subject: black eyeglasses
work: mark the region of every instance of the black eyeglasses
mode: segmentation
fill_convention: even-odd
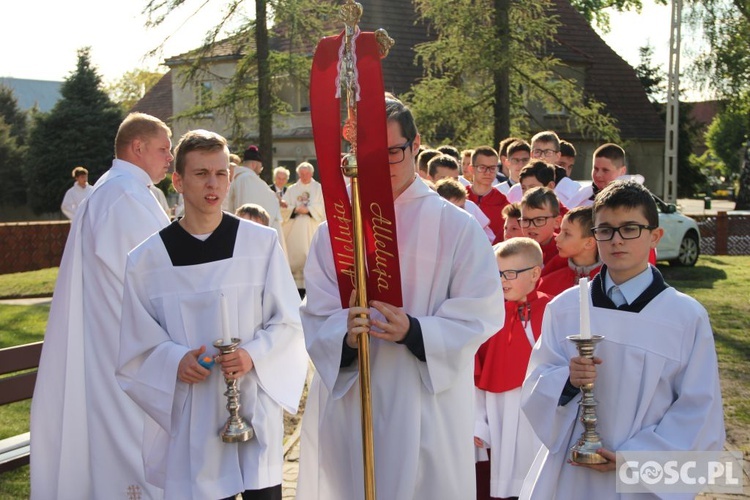
[[[497,165],[489,165],[491,166],[483,165],[474,165],[474,170],[479,173],[493,173],[497,172],[498,168]]]
[[[392,147],[388,149],[389,159],[389,164],[395,164],[399,163],[404,160],[405,156],[405,150],[411,147],[413,141],[409,141],[402,146]]]
[[[532,156],[536,158],[538,158],[543,157],[548,158],[554,155],[559,150],[549,149],[534,149],[532,152]]]
[[[611,227],[605,226],[592,228],[593,235],[596,241],[609,241],[613,239],[615,233],[618,233],[623,240],[630,240],[639,238],[641,235],[643,230],[652,230],[657,228],[657,226],[644,225],[640,224],[627,224],[617,227]]]
[[[532,226],[538,227],[542,227],[546,224],[548,219],[556,217],[557,216],[540,216],[533,218],[529,219],[519,218],[519,225],[524,228],[528,228]]]
[[[532,266],[527,268],[517,270],[513,270],[499,271],[501,278],[509,281],[517,279],[519,273],[521,273],[532,269],[537,266]]]

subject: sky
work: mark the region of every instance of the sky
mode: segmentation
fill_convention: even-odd
[[[105,82],[114,82],[127,72],[138,68],[155,69],[163,59],[183,53],[200,46],[208,30],[219,22],[222,12],[212,4],[222,5],[221,1],[214,0],[196,16],[190,19],[190,15],[204,0],[186,0],[184,8],[176,13],[177,18],[158,28],[145,27],[147,17],[141,13],[148,0],[11,0],[3,2],[0,24],[0,45],[3,49],[0,58],[0,77],[62,81],[75,69],[78,48],[91,46],[92,63],[97,67]],[[148,52],[156,48],[167,39],[162,57],[144,57]],[[246,2],[249,10],[254,11],[254,2]]]
[[[92,60],[106,83],[112,83],[128,71],[138,68],[155,69],[163,59],[194,49],[200,45],[208,29],[216,24],[221,15],[221,0],[212,0],[208,7],[192,18],[188,16],[204,0],[187,0],[184,10],[166,25],[158,28],[145,28],[146,16],[141,12],[147,0],[64,0],[22,0],[4,2],[2,20],[0,24],[0,47],[4,48],[0,61],[0,77],[62,81],[75,69],[78,47],[91,46]],[[633,66],[640,64],[638,48],[648,44],[654,47],[653,63],[668,69],[670,7],[655,5],[652,0],[643,0],[644,7],[641,13],[612,13],[610,33],[599,33],[620,56]],[[683,70],[689,58],[684,55],[690,51],[690,36],[683,27]],[[145,57],[146,53],[160,45],[168,37],[161,57]],[[247,0],[244,15],[252,16],[254,9],[254,3]],[[694,91],[687,97],[698,96]]]

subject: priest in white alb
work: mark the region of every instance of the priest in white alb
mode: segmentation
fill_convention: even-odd
[[[289,264],[301,295],[305,294],[304,269],[312,239],[317,228],[325,219],[325,209],[322,190],[320,183],[313,179],[314,167],[309,162],[303,162],[297,166],[298,181],[287,188],[283,196],[285,208],[281,208],[284,219],[283,226]]]
[[[296,413],[308,365],[298,313],[299,298],[275,230],[221,212],[221,205],[229,187],[229,155],[226,139],[212,132],[198,130],[185,133],[175,150],[174,187],[185,196],[185,216],[145,241],[129,254],[126,272],[119,359],[117,377],[123,389],[149,416],[143,453],[147,481],[163,489],[166,499],[213,499],[234,498],[239,492],[245,500],[281,499],[283,452],[283,410]],[[228,416],[225,377],[240,381],[240,415],[253,427],[255,434],[249,441],[224,443],[218,434]],[[218,354],[212,343],[217,339],[239,338],[238,351],[216,357],[216,366],[204,367]]]

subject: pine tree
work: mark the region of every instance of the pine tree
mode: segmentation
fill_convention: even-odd
[[[16,97],[10,88],[0,85],[0,178],[5,180],[0,186],[0,205],[15,206],[26,204],[26,194],[25,187],[22,181],[25,168],[25,145],[28,136],[27,125],[27,113],[19,109]]]
[[[90,182],[95,182],[98,177],[110,167],[113,156],[114,139],[122,116],[120,108],[112,101],[103,89],[101,77],[91,63],[89,47],[78,50],[78,60],[76,69],[63,84],[61,90],[62,97],[48,114],[40,116],[32,130],[30,137],[27,176],[28,198],[31,208],[37,213],[57,211],[66,190],[72,185],[71,172],[75,166],[84,166],[89,170]]]
[[[27,125],[28,121],[27,113],[21,110],[18,106],[17,99],[12,89],[0,84],[0,116],[10,127],[10,133],[16,140],[19,146],[23,146],[26,143],[28,131]]]
[[[25,187],[22,181],[22,177],[24,156],[24,148],[18,144],[17,138],[13,134],[12,127],[6,123],[2,117],[0,117],[0,177],[5,181],[0,184],[0,206],[6,205],[11,206],[24,205],[26,202],[26,196]]]

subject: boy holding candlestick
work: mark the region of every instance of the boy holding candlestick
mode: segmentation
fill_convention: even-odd
[[[146,422],[143,455],[148,482],[164,489],[165,498],[226,498],[241,492],[244,500],[281,500],[283,409],[296,413],[304,381],[307,365],[298,310],[298,294],[275,231],[222,212],[220,207],[229,189],[229,155],[226,140],[213,132],[199,130],[186,133],[176,148],[174,186],[185,198],[185,216],[145,241],[129,254],[125,279],[118,375],[121,386],[151,418]],[[245,443],[223,443],[218,433],[227,417],[224,378],[241,380],[240,413],[255,429],[255,437]],[[218,366],[210,370],[197,360],[204,361],[206,348],[221,337],[225,346],[230,339],[240,339],[237,351],[217,357]]]
[[[663,232],[658,226],[657,209],[650,192],[638,183],[618,181],[609,185],[597,195],[594,205],[594,232],[603,266],[582,297],[591,299],[590,324],[579,313],[589,302],[579,298],[579,286],[565,291],[549,304],[545,315],[541,338],[534,348],[523,388],[522,407],[534,430],[544,445],[524,483],[521,498],[569,499],[592,498],[616,498],[615,451],[698,451],[721,450],[725,438],[717,362],[712,331],[705,309],[696,301],[668,286],[657,269],[648,264],[649,251],[657,245]],[[597,426],[603,445],[597,452],[609,462],[601,465],[580,465],[569,462],[569,450],[581,434],[582,426],[577,420],[580,386],[595,382],[598,422]],[[597,345],[594,360],[579,357],[574,346],[565,336],[588,333],[606,337]]]

